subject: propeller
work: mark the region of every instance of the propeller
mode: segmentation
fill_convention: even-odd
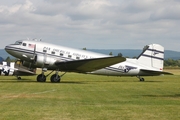
[[[35,64],[37,59],[36,50],[36,44],[34,44],[34,50],[32,58],[30,58],[31,60],[29,67],[31,69],[32,64]]]

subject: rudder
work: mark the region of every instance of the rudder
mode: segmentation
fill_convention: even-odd
[[[161,70],[163,70],[164,58],[164,47],[158,44],[150,44],[152,45],[148,45],[144,47],[143,52],[139,55],[138,59],[137,57],[139,63],[145,66],[153,68],[157,70],[163,71]]]

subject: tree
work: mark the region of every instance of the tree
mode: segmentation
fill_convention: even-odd
[[[11,62],[11,58],[8,56],[5,61],[7,62]]]
[[[88,50],[85,48],[83,48],[83,50]]]
[[[180,68],[180,60],[166,59],[168,60],[164,60],[164,66],[179,66]]]
[[[112,56],[114,54],[111,52],[108,54]]]
[[[119,54],[117,55],[122,57],[123,56],[122,53],[117,53]]]

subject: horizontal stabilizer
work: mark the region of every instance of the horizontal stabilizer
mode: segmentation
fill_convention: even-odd
[[[60,62],[56,62],[55,65],[57,65],[59,69],[60,70],[65,71],[80,72],[89,72],[93,71],[106,67],[122,62],[126,60],[126,58],[119,56],[115,56],[117,57],[108,57],[100,58],[86,59],[80,60],[70,61]]]
[[[141,69],[140,72],[142,72],[147,75],[163,75],[161,74],[169,75],[173,75],[173,74],[168,72],[160,71],[149,70]]]

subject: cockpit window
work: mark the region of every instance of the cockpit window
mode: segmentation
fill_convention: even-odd
[[[26,43],[23,43],[23,46],[26,46]]]
[[[16,40],[15,45],[21,45],[23,43],[18,41],[17,41]]]

